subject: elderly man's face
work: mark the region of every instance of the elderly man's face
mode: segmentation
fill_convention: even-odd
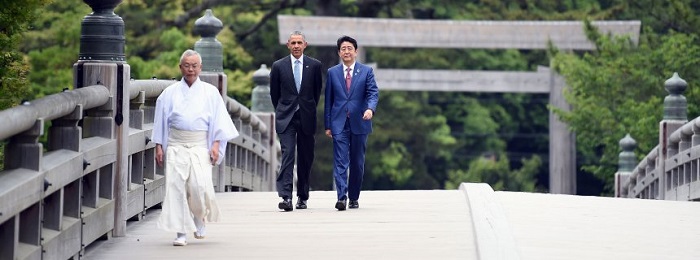
[[[199,62],[199,58],[196,54],[191,56],[188,56],[183,59],[180,65],[180,69],[183,76],[190,85],[194,82],[201,72],[201,65]]]

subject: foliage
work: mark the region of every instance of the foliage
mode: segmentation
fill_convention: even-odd
[[[524,165],[518,170],[511,170],[509,166],[509,161],[505,155],[496,156],[494,155],[489,157],[483,157],[473,160],[470,164],[468,170],[452,170],[448,173],[449,179],[445,184],[445,189],[457,189],[462,182],[484,182],[489,184],[495,190],[518,191],[526,191],[531,192],[535,191],[535,185],[534,176],[541,164],[541,160],[539,156],[535,156],[530,159],[523,159],[522,164]]]
[[[20,3],[6,4],[0,11],[0,49],[3,53],[0,57],[0,98],[0,110],[5,109],[18,104],[21,99],[26,97],[28,93],[27,88],[29,82],[28,75],[28,67],[24,58],[18,48],[22,35],[29,27],[29,22],[36,18],[32,11],[46,4],[49,0],[27,0]]]
[[[642,24],[650,28],[653,33],[666,34],[673,31],[678,32],[697,35],[700,31],[700,5],[697,1],[691,0],[639,0],[635,1],[615,0],[616,7],[611,9],[617,19],[626,20],[641,20]]]
[[[691,0],[642,0],[638,1],[608,0],[477,0],[469,1],[399,0],[328,0],[288,1],[124,0],[114,11],[125,20],[126,54],[133,79],[180,77],[177,62],[182,51],[193,47],[199,36],[192,33],[195,20],[203,15],[203,9],[210,8],[225,26],[217,37],[224,47],[224,71],[227,76],[228,94],[246,106],[250,106],[250,95],[253,87],[252,74],[263,64],[269,65],[290,52],[279,41],[275,14],[458,20],[641,20],[645,28],[637,46],[624,39],[609,38],[588,29],[599,50],[587,53],[565,53],[519,50],[404,49],[367,48],[367,59],[382,68],[533,71],[539,66],[553,64],[571,86],[566,99],[574,106],[571,112],[557,111],[576,133],[579,164],[586,173],[590,172],[607,183],[609,189],[617,158],[619,139],[629,132],[639,143],[639,151],[648,152],[654,144],[661,113],[660,105],[664,96],[663,81],[676,71],[692,86],[699,73],[692,70],[697,64],[698,4]],[[547,95],[488,93],[401,92],[382,91],[373,134],[368,138],[365,189],[418,189],[453,188],[463,181],[485,181],[502,190],[547,190],[548,114]],[[72,85],[72,66],[78,58],[81,19],[92,11],[80,0],[55,1],[40,9],[48,0],[29,0],[0,11],[3,55],[0,59],[2,86],[1,107],[16,104],[22,98],[35,98],[54,93]],[[331,188],[332,144],[322,133],[322,117],[320,115],[312,182],[312,189]],[[321,60],[327,68],[338,61],[334,48],[310,46],[305,53]],[[689,87],[687,91],[690,118],[699,115],[698,90]],[[485,160],[483,155],[496,155],[497,160]],[[28,28],[32,28],[20,38],[19,33]]]
[[[366,169],[372,174],[364,178],[369,179],[367,187],[373,189],[397,188],[402,189],[430,189],[441,188],[442,178],[436,174],[436,168],[443,166],[450,161],[456,142],[455,138],[450,135],[450,129],[444,116],[439,107],[428,104],[429,94],[424,92],[382,92],[381,101],[378,106],[375,121],[376,129],[368,139],[368,149]],[[393,113],[389,116],[382,116],[383,111],[389,112],[394,111],[402,111],[399,113]],[[385,183],[391,183],[380,186],[376,184]]]
[[[639,151],[648,152],[658,143],[658,123],[662,118],[662,97],[665,96],[664,81],[677,71],[687,82],[695,82],[700,75],[695,69],[700,63],[700,52],[697,36],[671,32],[666,35],[658,36],[651,33],[644,34],[637,47],[626,38],[612,38],[599,34],[589,26],[589,31],[597,46],[597,51],[584,54],[580,57],[575,54],[557,53],[554,57],[554,67],[566,78],[569,88],[566,97],[572,108],[571,112],[556,111],[577,135],[577,147],[583,162],[583,169],[604,180],[606,193],[612,193],[613,176],[617,169],[617,162],[620,149],[618,143],[628,132],[637,141]],[[699,113],[697,102],[692,102],[700,97],[700,89],[689,87],[686,93],[691,118]],[[645,154],[639,154],[641,159]]]
[[[0,58],[0,111],[16,105],[29,94],[28,90],[29,82],[28,74],[29,68],[22,54],[18,49],[22,34],[30,27],[28,25],[35,17],[32,11],[46,4],[49,0],[28,0],[10,4],[6,3],[0,11],[0,49],[1,53]],[[4,141],[0,146],[0,170],[4,169]]]
[[[26,53],[31,67],[30,75],[32,99],[59,92],[65,88],[72,88],[73,79],[72,66],[77,60],[79,51],[80,35],[80,22],[85,15],[89,13],[90,8],[81,1],[54,1],[42,8],[35,10],[34,14],[36,18],[31,23],[31,28],[23,38],[20,50]]]

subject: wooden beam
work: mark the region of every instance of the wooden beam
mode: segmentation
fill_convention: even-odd
[[[359,44],[366,47],[451,48],[494,49],[546,49],[550,40],[557,48],[569,50],[592,50],[595,46],[587,39],[583,29],[583,22],[579,21],[475,21],[453,20],[425,20],[369,18],[300,16],[281,15],[277,16],[280,43],[285,44],[291,32],[298,30],[303,32],[308,43],[313,46],[335,46],[338,38],[343,35],[348,35],[358,40]],[[641,21],[592,21],[593,25],[598,27],[602,34],[627,35],[637,44],[641,25]]]
[[[380,89],[381,90],[414,91],[439,91],[462,92],[487,92],[520,93],[549,93],[550,89],[549,87],[550,75],[549,71],[527,72],[483,71],[432,70],[387,69],[375,69],[375,78]]]

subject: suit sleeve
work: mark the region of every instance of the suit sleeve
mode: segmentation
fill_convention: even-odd
[[[281,93],[280,80],[279,64],[277,62],[273,63],[272,68],[270,74],[270,95],[273,106],[276,109]]]
[[[320,62],[316,62],[316,65],[314,71],[314,96],[315,104],[318,104],[320,101],[320,97],[323,86],[322,79],[322,65]]]
[[[332,92],[331,79],[331,69],[329,69],[327,73],[326,79],[324,109],[324,126],[326,130],[331,129],[331,108],[333,104],[334,100]]]
[[[365,99],[367,103],[366,106],[370,109],[375,113],[376,113],[376,109],[378,101],[379,93],[378,87],[375,80],[373,70],[370,66],[369,68],[368,75],[367,74],[366,91],[366,95]]]
[[[169,91],[172,86],[172,84],[162,92],[157,99],[155,111],[154,116],[154,121],[151,139],[155,144],[161,144],[164,151],[166,151],[168,143],[169,130],[168,121],[168,116],[171,109],[169,108],[172,106],[170,101],[171,97],[171,91]]]

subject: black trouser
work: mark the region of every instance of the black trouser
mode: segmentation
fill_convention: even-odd
[[[288,126],[283,133],[279,134],[280,144],[281,144],[282,156],[280,172],[276,182],[277,186],[278,196],[284,198],[292,198],[292,185],[294,174],[294,165],[296,159],[297,185],[297,196],[303,200],[307,200],[309,196],[309,177],[314,157],[314,152],[315,138],[313,134],[306,135],[302,132],[299,111],[296,111]]]

